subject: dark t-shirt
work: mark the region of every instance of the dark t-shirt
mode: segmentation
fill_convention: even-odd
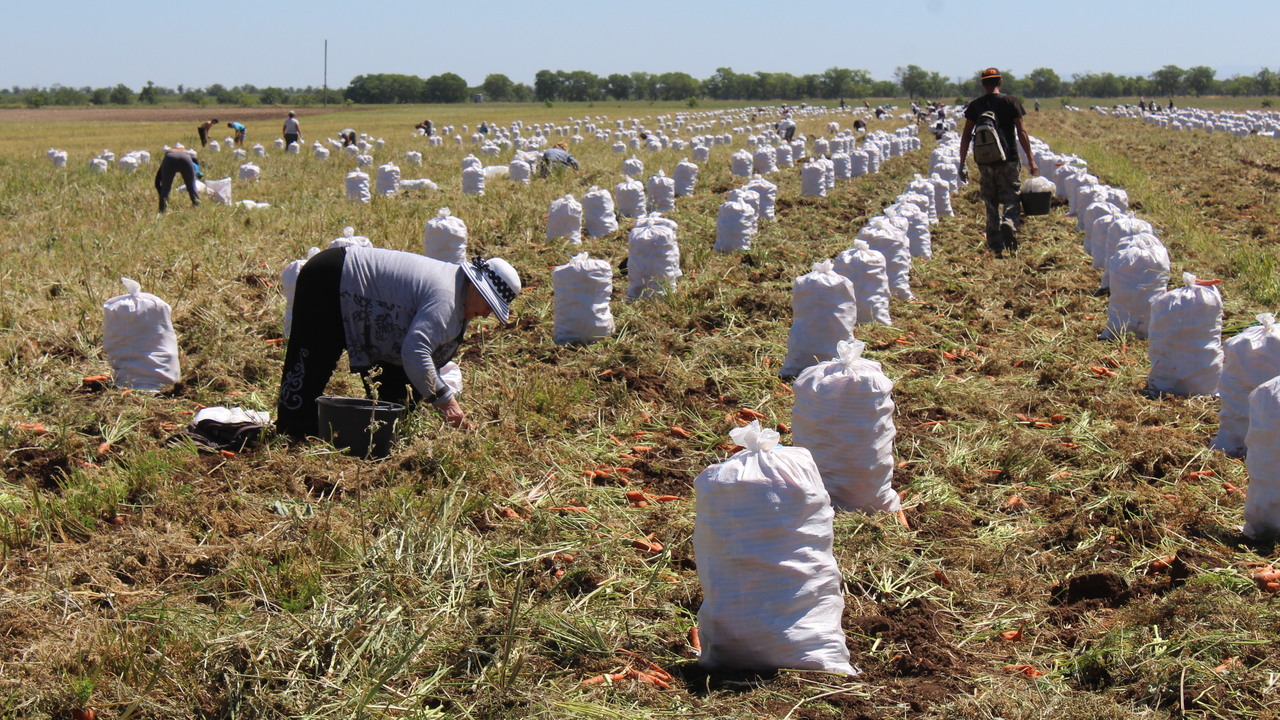
[[[994,111],[997,119],[998,132],[1007,157],[1011,160],[1018,160],[1015,121],[1027,114],[1018,97],[1001,93],[992,93],[981,96],[971,101],[965,109],[964,117],[976,124],[985,112]]]

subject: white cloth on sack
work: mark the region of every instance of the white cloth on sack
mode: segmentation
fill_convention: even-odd
[[[792,298],[792,323],[788,337],[788,350],[778,375],[785,379],[795,378],[806,368],[835,356],[840,342],[854,339],[854,330],[858,317],[855,290],[851,280],[834,271],[833,261],[827,260],[814,264],[811,272],[794,279]]]
[[[171,308],[165,301],[154,295],[142,292],[139,284],[130,278],[120,278],[127,292],[109,299],[103,305],[103,349],[112,367],[115,382],[118,386],[140,390],[161,390],[176,384],[180,378],[179,357],[176,335],[171,324]]]
[[[902,508],[900,498],[891,485],[894,467],[893,446],[896,430],[893,419],[892,381],[882,372],[880,363],[863,358],[864,343],[855,340],[839,342],[836,357],[805,369],[793,384],[795,399],[792,418],[793,444],[811,451],[835,509],[896,512]]]
[[[648,205],[648,211],[670,212],[675,210],[675,182],[673,178],[666,176],[664,171],[660,170],[657,174],[649,178],[647,183]]]
[[[555,199],[551,202],[547,218],[547,231],[546,240],[550,241],[562,238],[575,245],[582,243],[583,207],[571,194],[567,194],[562,197]]]
[[[345,179],[346,196],[348,200],[366,204],[371,201],[371,195],[369,178],[368,174],[358,170],[346,174]]]
[[[830,499],[810,452],[802,448],[777,446],[778,434],[753,423],[730,432],[731,440],[745,448],[728,459],[707,468],[695,478],[696,516],[693,540],[703,598],[698,614],[701,644],[699,664],[710,669],[733,668],[760,670],[791,668],[855,675],[841,623],[844,606],[840,571],[833,556],[833,516]]]
[[[1235,458],[1244,454],[1246,437],[1249,421],[1249,396],[1256,387],[1280,374],[1280,328],[1271,312],[1257,315],[1259,325],[1252,326],[1224,342],[1223,368],[1218,390],[1221,401],[1218,431],[1211,446]]]
[[[677,238],[678,224],[654,212],[636,220],[628,238],[628,283],[627,297],[632,300],[653,295],[660,295],[674,292],[678,278],[683,274],[680,268],[680,253]]]
[[[1252,538],[1263,539],[1275,536],[1280,530],[1280,375],[1259,385],[1249,396],[1249,418],[1245,444],[1247,448],[1246,465],[1250,480],[1245,502],[1243,535]]]
[[[588,192],[584,194],[581,202],[586,235],[593,238],[605,236],[616,231],[618,227],[613,198],[607,189],[592,186]]]
[[[853,247],[838,254],[834,260],[834,270],[848,279],[853,284],[858,313],[857,325],[876,323],[888,326],[892,324],[889,311],[890,293],[885,258],[882,253],[871,249],[864,240],[854,240]]]
[[[468,230],[464,221],[460,218],[452,215],[449,207],[440,208],[436,217],[429,219],[425,224],[423,236],[423,255],[434,259],[457,264],[461,264],[467,261],[467,252]]]
[[[695,192],[695,188],[699,172],[699,166],[686,158],[676,165],[673,175],[675,186],[675,193],[676,197],[681,197],[691,195]]]
[[[751,206],[757,217],[757,223],[760,217],[761,207],[761,196],[755,191],[743,187],[730,190],[726,194],[726,201],[745,202]]]
[[[1111,285],[1106,326],[1100,336],[1102,340],[1118,339],[1128,332],[1143,340],[1147,337],[1152,299],[1166,291],[1170,274],[1170,262],[1167,249],[1155,236],[1145,232],[1123,239],[1109,260],[1108,267]]]
[[[647,200],[644,185],[633,178],[627,178],[614,187],[614,196],[616,200],[616,209],[618,213],[626,217],[638,218],[647,213]]]
[[[589,344],[612,334],[614,330],[614,320],[609,306],[612,292],[612,268],[606,260],[589,258],[587,253],[583,252],[571,258],[569,262],[553,269],[552,274],[554,293],[554,329],[553,340],[557,345],[578,344]]]
[[[891,218],[884,216],[875,216],[859,232],[857,239],[865,241],[871,249],[879,252],[884,256],[891,297],[898,300],[910,301],[915,299],[910,287],[911,254],[909,237],[906,232],[906,220],[902,218]]]
[[[717,216],[717,232],[713,251],[724,253],[746,251],[750,249],[752,238],[757,234],[758,228],[757,217],[751,205],[745,202],[729,200],[720,205]]]
[[[1222,371],[1223,355],[1221,338],[1223,302],[1217,287],[1198,285],[1196,275],[1183,273],[1183,287],[1168,290],[1152,299],[1150,313],[1148,354],[1151,367],[1147,383],[1147,391],[1182,396],[1211,395],[1216,394]]]

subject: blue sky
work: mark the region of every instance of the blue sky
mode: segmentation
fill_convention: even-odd
[[[1038,67],[1051,67],[1066,79],[1077,73],[1147,74],[1165,65],[1214,67],[1221,78],[1280,67],[1276,36],[1280,23],[1280,2],[1134,2],[1078,0],[1063,3],[984,0],[785,1],[741,0],[649,0],[637,3],[488,0],[450,3],[323,0],[181,3],[146,0],[49,0],[13,3],[6,12],[7,30],[0,46],[0,86],[108,86],[121,82],[136,90],[150,81],[166,87],[207,85],[320,86],[324,78],[324,39],[329,39],[328,84],[343,88],[355,75],[388,72],[422,76],[454,71],[475,86],[493,72],[530,84],[537,69],[586,70],[596,73],[685,71],[700,79],[727,65],[738,72],[818,73],[831,66],[866,69],[877,79],[892,79],[895,67],[915,64],[948,77],[966,77],[991,64],[1020,75]]]

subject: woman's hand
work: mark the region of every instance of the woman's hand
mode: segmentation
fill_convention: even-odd
[[[474,429],[475,426],[466,419],[466,414],[456,399],[450,398],[445,405],[438,407],[446,422],[451,426],[466,430]]]

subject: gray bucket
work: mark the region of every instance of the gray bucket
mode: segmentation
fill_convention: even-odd
[[[385,457],[390,454],[391,447],[396,437],[397,424],[406,409],[404,405],[384,401],[334,396],[321,396],[317,401],[320,435],[336,447],[344,449],[349,454],[361,457]]]

